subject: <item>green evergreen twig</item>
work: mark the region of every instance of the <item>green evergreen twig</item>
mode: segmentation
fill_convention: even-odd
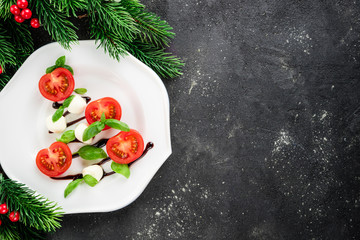
[[[173,78],[182,74],[181,69],[184,65],[181,59],[175,56],[170,53],[166,52],[164,48],[157,48],[148,44],[145,44],[140,41],[135,41],[131,43],[128,43],[127,51],[151,68],[161,77],[166,78]]]
[[[50,36],[62,46],[66,49],[70,49],[70,44],[78,42],[78,37],[75,31],[75,26],[70,21],[66,19],[66,15],[62,12],[58,11],[49,1],[39,0],[35,0],[32,5],[35,9],[37,14],[38,14],[39,20],[45,29],[49,32]]]
[[[12,0],[0,0],[0,18],[6,19],[11,18],[13,18],[13,16],[10,11],[10,6],[14,4],[14,1]]]
[[[70,14],[70,13],[74,16],[76,16],[76,11],[86,10],[87,8],[87,0],[50,0],[50,1],[54,6],[54,7],[58,9],[58,11],[65,13],[69,18]]]
[[[170,41],[175,35],[172,31],[171,33],[172,28],[166,21],[162,20],[158,16],[153,13],[146,11],[145,6],[137,1],[135,0],[122,0],[120,3],[131,15],[138,24],[137,26],[140,30],[139,36],[140,40],[144,43],[151,43],[157,47],[168,46]]]
[[[12,211],[19,211],[20,215],[20,222],[26,226],[33,228],[37,230],[48,232],[55,231],[56,229],[61,227],[60,220],[62,216],[60,209],[55,203],[51,202],[43,197],[38,195],[32,190],[26,187],[24,184],[18,183],[10,179],[4,179],[1,174],[0,179],[0,203],[6,202],[8,208]]]

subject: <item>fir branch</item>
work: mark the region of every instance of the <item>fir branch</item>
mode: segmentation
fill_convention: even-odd
[[[8,36],[7,32],[3,27],[1,23],[0,25],[0,65],[3,69],[3,71],[6,71],[6,65],[17,65],[16,52],[14,45],[11,44],[10,40],[10,36]]]
[[[73,16],[76,16],[76,11],[86,10],[87,8],[87,0],[50,0],[50,1],[54,6],[54,7],[58,9],[58,11],[65,13],[68,18],[70,15],[70,11]]]
[[[55,9],[53,5],[49,1],[39,0],[35,0],[33,4],[35,10],[39,17],[40,22],[48,32],[51,35],[52,39],[56,41],[66,49],[71,49],[70,44],[73,42],[77,42],[78,38],[75,31],[75,26],[68,20],[66,18],[65,14]]]
[[[2,224],[0,228],[0,239],[5,240],[21,240],[20,234],[17,228],[17,224],[11,224],[11,221],[7,219],[7,217],[8,216],[4,215],[6,217],[1,217],[0,219],[2,222]]]
[[[135,39],[135,35],[140,32],[136,26],[136,22],[126,10],[119,3],[111,2],[104,2],[100,0],[89,0],[88,3],[88,11],[90,22],[90,29],[92,39],[96,36],[96,30],[101,28],[105,31],[115,39],[119,39],[123,41],[132,41]]]
[[[123,56],[127,55],[127,52],[124,50],[127,46],[114,34],[110,32],[108,32],[103,28],[97,25],[93,25],[90,32],[93,38],[96,39],[96,43],[99,42],[98,48],[99,47],[103,47],[105,52],[106,52],[113,58],[119,61],[120,61],[120,57]]]
[[[5,24],[7,27],[7,33],[10,37],[11,41],[11,43],[14,47],[16,50],[16,66],[14,66],[14,72],[18,69],[29,55],[34,51],[34,46],[33,41],[28,25],[16,23],[13,19],[7,19],[9,20],[5,20]],[[25,41],[23,40],[26,39]]]
[[[134,41],[136,42],[128,43],[128,47],[126,50],[155,71],[160,77],[167,78],[173,78],[183,74],[181,70],[184,65],[181,59],[171,54],[172,53],[165,52],[165,49],[161,48],[157,48],[148,44],[145,44],[139,41]]]
[[[59,223],[61,215],[60,208],[55,203],[51,202],[43,197],[38,195],[32,190],[26,187],[24,184],[18,183],[10,179],[4,179],[0,176],[0,202],[7,202],[8,208],[14,211],[19,211],[20,215],[20,220],[24,225],[28,227],[32,227],[38,230],[49,232],[61,227],[60,223]]]
[[[1,91],[10,80],[11,78],[8,74],[4,73],[3,73],[1,74],[0,75],[0,89]]]
[[[12,19],[9,19],[5,21],[5,25],[7,26],[7,31],[12,41],[11,41],[16,47],[17,52],[20,51],[24,54],[30,55],[34,50],[34,46],[33,41],[31,34],[29,30],[29,26],[25,24],[21,24],[17,23]]]
[[[2,222],[2,224],[0,228],[0,239],[5,240],[24,240],[45,239],[45,237],[44,233],[37,230],[33,228],[26,227],[25,225],[20,222],[11,222],[8,217],[7,215],[2,215],[1,214],[0,219]]]
[[[120,3],[131,15],[138,24],[138,28],[140,29],[139,37],[142,43],[147,43],[147,42],[151,43],[157,47],[168,46],[170,39],[174,38],[175,34],[171,32],[172,28],[166,21],[160,19],[156,14],[149,12],[145,10],[145,6],[140,3],[136,0],[122,0]]]
[[[14,2],[16,1],[10,0],[0,0],[0,18],[7,19],[8,19],[13,17],[10,11],[10,6],[16,3]]]

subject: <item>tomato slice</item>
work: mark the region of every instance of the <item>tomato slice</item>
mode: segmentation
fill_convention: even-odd
[[[110,97],[106,97],[93,101],[87,105],[85,112],[85,116],[88,123],[90,124],[96,121],[100,121],[102,113],[106,113],[105,114],[106,119],[115,119],[120,120],[122,113],[122,111],[119,103],[114,99]],[[111,128],[107,126],[102,130],[106,130]]]
[[[40,150],[37,155],[36,160],[36,164],[39,170],[43,173],[48,176],[53,177],[60,175],[66,171],[70,166],[72,162],[72,155],[71,151],[68,146],[64,143],[60,142],[54,142],[49,148]]]
[[[50,73],[46,74],[42,76],[39,82],[39,89],[41,94],[47,99],[53,101],[60,101],[65,99],[71,95],[73,91],[75,86],[74,81],[74,79],[70,71],[64,68],[58,68],[56,69]]]
[[[123,164],[127,164],[132,162],[139,158],[142,154],[144,150],[144,142],[142,137],[138,131],[132,129],[128,132],[121,132],[115,136],[109,139],[106,145],[106,149],[109,156],[112,160],[118,163]]]

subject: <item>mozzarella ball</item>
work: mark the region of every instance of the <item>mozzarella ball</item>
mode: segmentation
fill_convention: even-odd
[[[99,182],[103,176],[103,168],[101,166],[97,165],[90,165],[82,170],[82,174],[84,178],[85,175],[90,175],[96,179]]]
[[[68,110],[71,113],[78,114],[82,113],[85,109],[87,104],[85,100],[85,99],[78,95],[75,95],[75,96],[72,100],[69,105]]]
[[[46,120],[46,125],[49,131],[56,133],[60,133],[64,131],[65,130],[67,126],[65,117],[62,116],[62,117],[55,122],[52,121],[52,115],[50,115]]]
[[[91,144],[93,140],[93,138],[90,139],[86,141],[83,141],[83,134],[85,130],[89,125],[85,123],[81,123],[77,125],[74,131],[75,131],[75,135],[76,139],[77,139],[81,142],[82,142],[86,144]]]

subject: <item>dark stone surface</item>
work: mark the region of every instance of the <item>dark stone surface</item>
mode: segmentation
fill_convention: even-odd
[[[158,14],[172,25],[177,35],[169,49],[185,60],[184,75],[176,79],[164,81],[169,94],[171,107],[171,133],[173,153],[159,171],[141,196],[131,205],[123,209],[109,213],[66,215],[63,220],[63,227],[54,234],[48,235],[48,239],[259,239],[359,239],[360,135],[360,63],[360,7],[358,1],[319,0],[280,0],[276,1],[258,0],[170,0],[153,0],[145,3],[150,10]],[[37,47],[51,41],[47,34],[41,31],[34,34]],[[86,19],[76,21],[81,39],[88,38]]]

